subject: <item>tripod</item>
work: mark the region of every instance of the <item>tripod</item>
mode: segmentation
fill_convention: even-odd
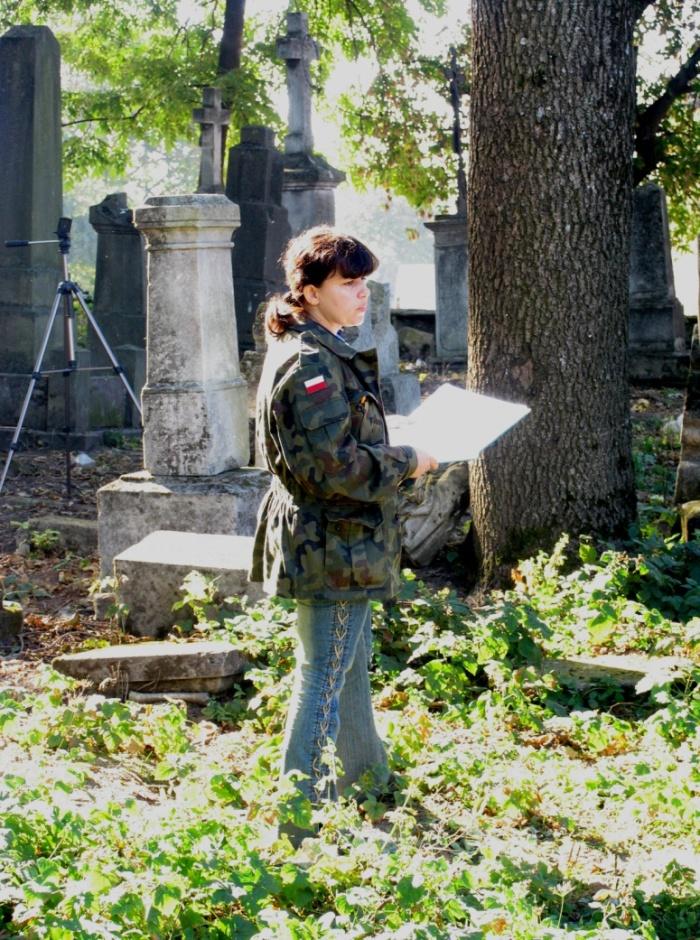
[[[108,367],[86,367],[78,369],[75,350],[73,300],[77,301],[100,342],[111,363],[111,367],[121,380],[137,411],[141,416],[141,407],[126,377],[124,368],[118,362],[87,304],[84,293],[76,283],[70,280],[68,265],[68,257],[70,250],[70,232],[72,219],[63,217],[59,219],[56,233],[57,239],[37,241],[16,240],[4,242],[7,248],[25,247],[36,244],[58,244],[63,266],[63,280],[59,282],[28,387],[10,445],[0,480],[0,493],[3,488],[13,456],[18,447],[18,442],[37,381],[45,375],[62,374],[64,378],[65,457],[66,477],[66,494],[69,499],[72,493],[70,449],[71,414],[71,379],[73,374],[79,371],[96,371]],[[61,304],[63,308],[63,347],[66,365],[60,369],[42,370],[43,361],[57,314]]]

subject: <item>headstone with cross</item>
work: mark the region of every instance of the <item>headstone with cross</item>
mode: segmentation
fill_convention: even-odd
[[[230,111],[222,107],[221,88],[206,87],[203,92],[203,107],[192,111],[193,121],[201,125],[200,142],[200,175],[198,193],[222,193],[224,189],[222,172],[223,158],[224,128],[229,125]]]
[[[335,224],[334,190],[346,175],[329,165],[324,158],[313,154],[311,64],[318,56],[318,46],[308,32],[308,19],[305,13],[288,12],[287,17],[287,34],[277,40],[277,54],[286,62],[289,103],[288,131],[285,141],[283,197],[283,205],[287,208],[293,236],[317,224]]]

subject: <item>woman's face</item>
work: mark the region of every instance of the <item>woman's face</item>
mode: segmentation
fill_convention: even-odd
[[[349,278],[335,272],[323,281],[320,286],[307,285],[304,289],[304,305],[309,317],[319,323],[331,332],[336,333],[343,327],[360,325],[363,321],[367,308],[369,293],[365,277]]]

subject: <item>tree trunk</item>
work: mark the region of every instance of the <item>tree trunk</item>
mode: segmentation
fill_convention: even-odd
[[[616,533],[632,520],[635,510],[627,376],[628,267],[634,103],[633,0],[473,0],[474,33],[469,194],[470,296],[468,386],[475,391],[530,405],[532,413],[472,465],[470,477],[477,552],[485,585],[502,579],[509,564],[540,547],[548,547],[560,533]]]

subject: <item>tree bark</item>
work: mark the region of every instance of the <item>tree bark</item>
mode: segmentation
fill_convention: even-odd
[[[219,47],[218,73],[223,74],[240,67],[242,42],[245,12],[245,0],[226,0],[223,29]]]
[[[484,585],[500,581],[511,564],[539,547],[548,547],[560,533],[614,533],[630,523],[635,511],[626,357],[628,305],[628,271],[634,103],[633,4],[630,0],[556,0],[473,0],[474,33],[469,194],[469,387],[478,392],[529,404],[533,412],[471,466],[470,480],[477,553]]]

